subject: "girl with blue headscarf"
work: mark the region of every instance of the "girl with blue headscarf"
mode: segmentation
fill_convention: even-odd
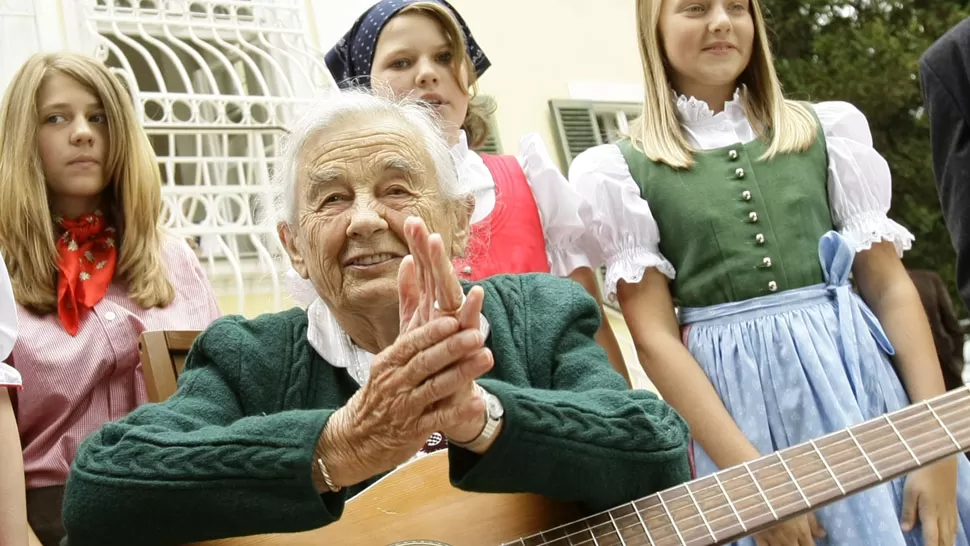
[[[455,155],[461,181],[475,193],[471,235],[465,255],[454,260],[455,270],[469,282],[502,273],[548,272],[579,281],[600,302],[598,288],[590,265],[596,251],[587,235],[590,209],[560,173],[538,134],[528,134],[521,139],[519,157],[478,154],[475,150],[487,141],[489,108],[475,97],[476,81],[491,65],[461,16],[444,0],[381,0],[366,11],[326,55],[327,64],[340,88],[363,86],[424,101],[437,112]],[[607,321],[603,321],[596,339],[607,349],[613,367],[628,379],[623,357]]]

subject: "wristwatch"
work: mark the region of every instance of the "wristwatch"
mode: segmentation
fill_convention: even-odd
[[[486,422],[484,428],[477,437],[470,441],[465,443],[461,443],[452,441],[451,443],[459,447],[472,451],[488,445],[498,430],[499,425],[502,421],[504,414],[504,409],[500,400],[476,383],[476,390],[478,395],[485,402],[486,410]]]

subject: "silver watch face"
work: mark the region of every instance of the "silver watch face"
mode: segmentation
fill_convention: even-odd
[[[489,393],[485,397],[485,401],[489,420],[499,420],[504,414],[504,408],[497,397]]]

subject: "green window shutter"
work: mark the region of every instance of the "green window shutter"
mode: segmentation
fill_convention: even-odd
[[[501,141],[498,132],[494,114],[489,118],[489,135],[485,143],[478,149],[476,151],[480,153],[496,155],[500,155],[502,151]]]
[[[603,143],[592,102],[588,101],[562,100],[550,100],[549,103],[557,135],[559,140],[564,164],[567,168],[574,158],[584,151],[588,149]]]
[[[473,103],[483,107],[483,111],[488,112],[488,130],[489,136],[483,144],[474,149],[477,153],[496,155],[502,154],[502,149],[501,140],[498,133],[498,126],[496,116],[496,104],[494,98],[488,95],[478,95],[473,99]]]

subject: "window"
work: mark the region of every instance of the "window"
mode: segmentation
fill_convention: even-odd
[[[195,240],[207,274],[218,295],[236,295],[236,312],[245,313],[247,302],[270,296],[273,310],[283,307],[278,258],[284,254],[271,222],[262,222],[261,197],[269,195],[271,174],[281,159],[284,126],[334,86],[320,53],[309,44],[305,3],[300,0],[276,0],[268,2],[202,0],[167,2],[160,0],[99,0],[84,4],[85,25],[96,37],[100,56],[129,83],[137,111],[157,155],[162,176],[163,219],[166,228],[178,235]]]
[[[498,155],[502,153],[502,147],[500,137],[498,133],[498,127],[495,112],[495,102],[492,97],[485,95],[479,95],[475,101],[486,103],[493,111],[489,116],[489,136],[485,143],[474,151],[480,153]]]
[[[637,103],[623,103],[565,100],[550,100],[549,103],[562,154],[563,164],[565,168],[582,152],[597,145],[614,142],[628,132],[630,123],[639,115],[642,107]]]
[[[475,151],[477,152],[487,154],[498,155],[502,153],[502,147],[496,124],[495,124],[493,115],[490,125],[489,136],[485,143]]]
[[[553,100],[549,102],[558,136],[565,171],[576,156],[588,149],[598,145],[615,142],[628,133],[630,123],[640,114],[642,107],[639,103],[620,103],[570,100]],[[598,282],[602,291],[605,272],[605,266],[598,270]],[[619,311],[618,304],[614,301],[606,300],[603,294],[606,305]]]

